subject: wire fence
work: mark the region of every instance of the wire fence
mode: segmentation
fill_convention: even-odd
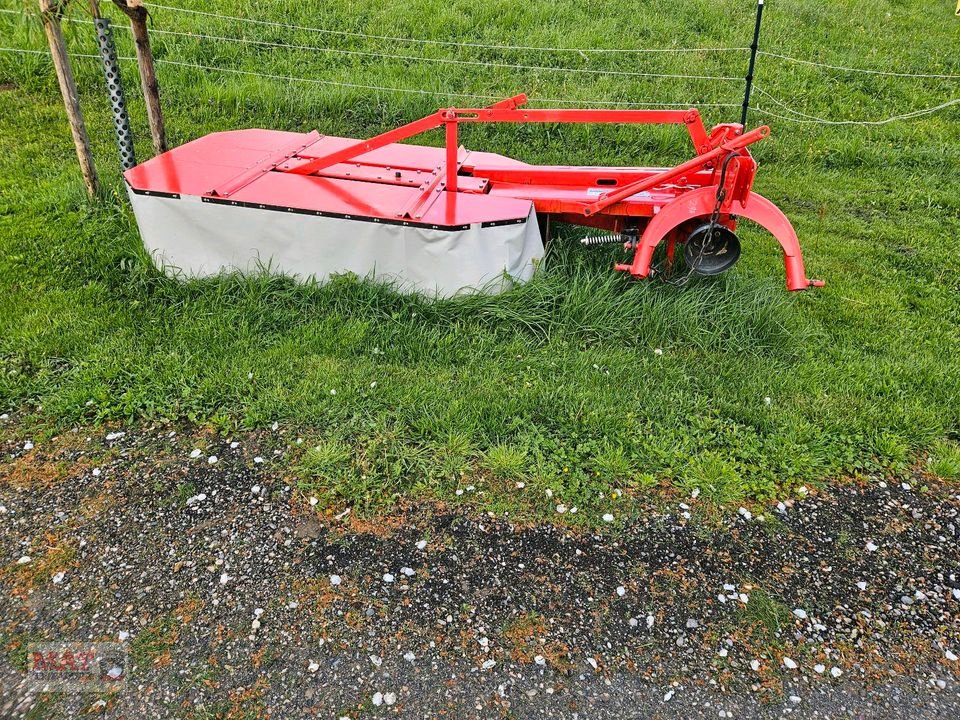
[[[356,49],[161,28],[151,27],[151,35],[240,47],[253,47],[315,53],[406,64],[421,63],[460,68],[506,70],[522,73],[546,73],[581,78],[585,76],[645,81],[707,81],[724,84],[745,82],[743,77],[727,74],[685,73],[623,70],[612,68],[575,67],[570,64],[541,65],[422,54],[429,47],[503,54],[525,52],[560,55],[579,55],[582,59],[597,56],[648,56],[696,53],[739,57],[750,50],[744,47],[682,47],[630,48],[570,47],[482,43],[376,34],[301,25],[159,4],[150,2],[150,9],[191,17],[200,17],[243,26],[266,27],[287,32],[309,33],[318,37],[358,39],[367,42],[400,44],[420,48],[421,54]],[[403,87],[257,71],[193,61],[154,58],[157,65],[203,72],[371,92],[468,99],[488,102],[502,99],[502,95]],[[811,114],[780,98],[764,88],[754,85],[755,92],[761,100],[750,109],[772,118],[797,124],[831,126],[880,126],[927,116],[960,105],[960,98],[951,98],[935,105],[901,112],[881,118],[829,118]],[[758,54],[781,62],[804,66],[833,74],[844,73],[914,81],[960,81],[960,74],[938,73],[908,73],[820,62],[762,49]],[[739,102],[663,102],[655,100],[615,100],[536,97],[538,104],[622,107],[687,107],[738,108]],[[28,48],[0,47],[0,52],[45,55],[46,51]],[[72,58],[99,58],[96,54],[73,52]],[[11,15],[28,15],[22,11],[0,8],[0,13]],[[68,22],[93,24],[91,20],[65,16]],[[133,61],[133,57],[123,56],[120,60]]]

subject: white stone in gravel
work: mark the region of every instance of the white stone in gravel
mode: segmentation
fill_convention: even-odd
[[[749,600],[749,596],[745,593],[740,593],[738,597],[739,600],[744,604],[748,604]]]
[[[481,668],[485,670],[490,669],[496,665],[496,660],[488,659],[482,663]]]
[[[613,522],[614,521],[614,517],[613,515],[609,513],[605,513],[602,517],[603,521],[609,523]]]
[[[865,547],[868,552],[874,552],[879,549],[879,546],[872,542],[873,541],[868,541]]]
[[[787,511],[787,506],[782,502],[778,502],[776,507],[777,507],[778,512],[785,514]]]
[[[960,600],[960,588],[953,588],[952,591],[953,598],[957,600]]]
[[[646,619],[646,624],[648,628],[652,628],[654,624],[655,620],[654,616],[652,615],[648,615]]]
[[[958,656],[954,652],[950,650],[946,650],[944,655],[947,660],[951,662],[955,662],[958,660]]]
[[[842,675],[842,671],[840,668],[836,667],[832,667],[830,672],[833,678],[838,678]]]
[[[93,476],[99,476],[101,473],[101,469],[99,468],[93,468],[92,473]]]
[[[628,622],[629,626],[633,628],[637,627],[639,625],[639,621],[635,618],[630,618]]]
[[[264,458],[260,456],[256,456],[254,459],[254,463],[256,464],[260,464],[264,462],[265,462]]]
[[[239,446],[239,442],[235,441],[234,441],[230,443],[230,449],[237,449]]]
[[[727,596],[721,593],[717,597],[718,601],[725,604],[727,601]]]
[[[225,572],[220,575],[220,583],[221,585],[225,585],[233,578],[230,576]]]
[[[737,512],[746,520],[750,520],[752,517],[752,513],[744,507],[740,507]]]
[[[395,576],[389,573],[385,573],[382,578],[384,583],[393,583],[395,580]]]
[[[380,667],[382,664],[382,658],[376,655],[370,655],[369,658],[372,664],[376,667]]]
[[[401,574],[407,577],[411,577],[415,575],[415,570],[409,567],[402,567],[400,570]]]
[[[311,496],[309,499],[309,503],[311,507],[317,505],[319,501],[318,498]]]
[[[274,431],[278,430],[279,426],[279,424],[276,420],[275,422],[273,422],[271,427],[273,431]]]
[[[105,439],[108,441],[116,440],[125,436],[125,432],[111,432],[106,435]]]
[[[544,656],[540,655],[535,655],[534,658],[534,663],[540,666],[545,666],[546,664],[546,660]]]
[[[212,455],[208,457],[207,462],[212,465],[217,463],[218,461],[218,457],[214,455]]]
[[[567,506],[563,504],[558,504],[556,507],[556,512],[560,514],[566,513],[567,511]]]
[[[319,669],[319,663],[313,660],[310,660],[307,668],[309,672],[314,673]]]
[[[723,584],[723,589],[728,592],[733,592],[736,590],[736,586],[732,584]]]
[[[254,631],[260,629],[261,625],[260,621],[256,619],[252,621],[251,626]]]
[[[207,495],[204,493],[199,493],[198,495],[192,496],[186,500],[186,505],[189,506],[202,502],[207,499]]]
[[[4,414],[0,415],[0,420],[1,420],[5,421],[9,419],[9,414],[7,413],[2,413]]]
[[[826,666],[820,663],[819,663],[814,666],[814,671],[818,674],[823,674],[826,670]]]
[[[35,444],[31,441],[26,441],[23,447],[24,451],[29,451],[33,449]]]
[[[395,705],[397,698],[396,694],[391,692],[386,692],[383,696],[384,703],[389,706]]]
[[[800,696],[795,695],[791,695],[789,698],[790,702],[794,704],[800,704],[802,700]]]
[[[761,664],[759,660],[754,659],[750,663],[751,669],[756,672],[760,670]]]
[[[788,657],[783,657],[783,665],[787,668],[792,670],[798,667],[797,663],[792,659]]]
[[[416,659],[416,655],[411,651],[407,651],[403,656],[404,660],[408,662],[413,663]]]
[[[792,611],[793,615],[799,619],[804,620],[808,617],[807,613],[802,609],[797,608]]]
[[[525,483],[521,481],[516,481],[515,485],[517,489],[522,489],[525,487]]]
[[[902,489],[906,491],[911,491],[912,487],[909,483],[905,482],[904,481],[901,485]]]
[[[595,658],[591,657],[587,657],[586,661],[596,672],[598,669],[598,664]]]
[[[200,456],[201,454],[201,450],[196,448],[191,451],[190,456],[192,458],[196,458]]]
[[[382,705],[384,700],[383,692],[382,694],[380,691],[374,693],[372,697],[372,701],[373,705],[378,707]]]
[[[23,565],[31,562],[31,557],[27,555],[23,555],[17,560],[17,564],[19,565]]]
[[[128,631],[119,631],[118,634],[118,639],[120,642],[124,642],[129,638],[130,634]]]
[[[257,495],[260,494],[261,489],[261,485],[254,485],[251,489],[251,494]]]
[[[664,702],[669,702],[673,697],[675,693],[675,691],[671,690],[664,694],[663,699]]]
[[[416,548],[421,551],[425,549],[427,545],[427,541],[425,540],[421,540],[416,543]]]
[[[65,577],[65,572],[59,571],[52,576],[52,581],[54,584],[58,584],[62,583]]]
[[[700,626],[697,620],[692,618],[688,618],[686,622],[686,629],[694,629]]]
[[[266,611],[262,608],[260,608],[259,607],[254,609],[254,616],[257,618],[261,617],[264,613]]]
[[[338,586],[342,583],[342,579],[338,574],[333,574],[329,576],[329,581],[332,586]]]
[[[729,652],[727,648],[722,648],[718,651],[718,655],[723,658],[725,658],[728,656]]]
[[[867,583],[863,581],[861,581],[856,583],[857,588],[861,591],[865,591],[867,587]]]
[[[618,586],[616,589],[616,594],[620,597],[621,597],[625,596],[626,592],[625,588],[622,586]]]
[[[696,499],[700,494],[700,489],[698,488],[694,488],[691,492],[690,496],[692,499]]]

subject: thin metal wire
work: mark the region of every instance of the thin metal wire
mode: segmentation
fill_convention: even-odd
[[[281,43],[198,33],[165,30],[154,28],[150,33],[155,34],[201,39],[218,42],[231,42],[277,48],[314,51],[326,53],[407,61],[509,69],[581,74],[652,78],[710,80],[742,82],[744,78],[731,76],[715,76],[624,71],[601,69],[558,67],[454,59],[448,58],[435,58],[351,50],[308,45]]]
[[[758,54],[804,65],[839,71],[894,77],[924,79],[949,79],[953,80],[960,79],[960,74],[907,73],[863,68],[859,68],[822,63],[798,58],[782,54],[759,50]]]
[[[662,48],[589,48],[534,46],[474,43],[370,34],[305,26],[215,13],[178,7],[168,6],[151,2],[151,8],[215,18],[231,21],[341,36],[406,43],[495,50],[553,52],[626,54],[633,53],[673,53],[696,52],[744,52],[750,49],[743,47]]]
[[[264,79],[300,82],[326,86],[368,90],[379,92],[390,92],[439,97],[458,97],[488,101],[498,101],[504,99],[504,95],[488,95],[407,88],[388,87],[372,85],[249,71],[232,68],[216,67],[186,62],[155,58],[154,62],[159,65],[166,65],[218,73],[225,73]],[[545,104],[605,106],[640,108],[654,106],[665,107],[703,107],[732,108],[738,106],[731,103],[683,103],[635,102],[567,99],[535,98],[534,102]],[[47,55],[46,51],[0,47],[0,51]],[[95,54],[71,53],[71,57],[98,58]],[[126,61],[136,61],[135,57],[121,55],[118,59]]]
[[[960,105],[960,98],[956,98],[934,106],[920,109],[878,120],[832,120],[805,113],[794,109],[768,92],[758,87],[758,92],[785,111],[792,114],[792,116],[785,116],[756,106],[757,111],[776,118],[800,124],[814,124],[834,126],[847,125],[870,126],[880,126],[903,120],[907,120],[932,114],[956,105]]]

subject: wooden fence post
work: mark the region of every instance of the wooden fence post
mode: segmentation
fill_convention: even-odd
[[[130,18],[131,28],[135,43],[136,54],[143,93],[145,100],[153,145],[157,154],[167,151],[164,122],[161,109],[159,88],[147,28],[148,13],[141,0],[112,0]]]
[[[92,197],[99,192],[99,183],[87,133],[79,104],[78,92],[70,65],[60,21],[67,0],[39,0],[42,19],[71,131],[81,170],[88,193]]]

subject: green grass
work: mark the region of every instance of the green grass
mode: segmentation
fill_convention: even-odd
[[[856,472],[899,472],[935,445],[929,469],[954,478],[960,422],[960,246],[960,111],[951,109],[922,119],[870,128],[796,125],[771,118],[774,138],[755,147],[761,165],[756,188],[788,212],[803,241],[809,274],[829,281],[822,291],[788,296],[776,242],[756,230],[744,232],[745,257],[730,275],[681,288],[630,281],[609,271],[617,251],[581,250],[566,229],[535,281],[499,296],[432,302],[345,277],[320,287],[262,275],[179,283],[158,275],[143,250],[120,184],[102,84],[94,61],[77,58],[75,68],[106,192],[95,204],[85,199],[48,59],[0,53],[0,185],[0,404],[61,425],[104,420],[187,419],[224,429],[294,425],[318,447],[301,460],[306,491],[373,505],[421,493],[445,495],[480,477],[497,503],[518,479],[583,508],[601,507],[615,488],[643,490],[659,482],[697,488],[717,501],[772,497],[796,485]],[[220,12],[373,34],[553,46],[742,46],[748,44],[754,5],[654,0],[645,4],[406,0],[369,7],[351,3],[234,2],[218,4]],[[236,45],[154,34],[157,58],[359,84],[506,96],[522,90],[549,99],[737,103],[741,84],[482,68]],[[177,144],[211,131],[249,126],[367,136],[454,101],[449,97],[393,94],[159,66],[171,142]],[[952,3],[783,0],[768,7],[762,43],[768,50],[829,62],[909,72],[959,74],[960,60],[946,52],[958,31]],[[737,54],[704,53],[605,57],[415,46],[221,22],[157,10],[153,27],[373,52],[641,72],[742,75],[745,57]],[[806,112],[838,118],[877,117],[937,104],[956,95],[957,81],[829,73],[763,56],[758,69],[759,86]],[[463,133],[468,147],[503,152],[532,162],[665,164],[687,156],[683,135],[657,128],[476,126]],[[3,45],[43,48],[43,36],[35,19],[0,15]],[[151,153],[133,66],[124,68],[140,159]],[[89,25],[66,23],[72,51],[93,52]],[[736,109],[704,108],[707,124],[737,119]],[[129,36],[118,28],[121,54],[131,54]]]

